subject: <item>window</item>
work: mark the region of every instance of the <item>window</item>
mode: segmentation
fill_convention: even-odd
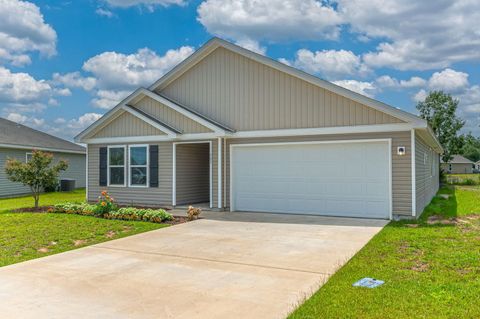
[[[31,160],[32,156],[32,153],[26,153],[26,158],[25,162],[27,163]]]
[[[129,147],[129,186],[134,187],[148,187],[149,178],[148,165],[149,167],[148,149],[148,145],[133,145]]]
[[[448,167],[449,172],[453,171],[452,170],[452,164],[449,164]]]
[[[108,146],[108,186],[125,186],[125,179],[126,181],[125,174],[125,161],[126,163],[125,154],[125,146]]]

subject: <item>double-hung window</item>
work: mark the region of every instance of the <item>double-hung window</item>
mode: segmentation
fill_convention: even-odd
[[[108,146],[108,186],[126,186],[126,146]]]
[[[148,168],[149,164],[149,156],[148,158],[149,149],[148,145],[129,145],[129,187],[147,187],[149,182],[149,172]]]

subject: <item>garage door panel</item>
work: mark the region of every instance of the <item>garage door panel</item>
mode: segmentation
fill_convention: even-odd
[[[232,192],[231,205],[235,210],[317,214],[324,215],[389,218],[390,212],[390,167],[388,142],[376,142],[300,144],[277,145],[273,144],[233,147],[231,154],[232,159],[231,166],[232,171],[231,182]]]

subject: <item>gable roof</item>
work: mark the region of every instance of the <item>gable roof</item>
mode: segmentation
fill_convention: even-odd
[[[123,100],[99,119],[75,137],[75,141],[81,142],[88,135],[103,124],[108,123],[109,119],[120,111],[127,111],[136,116],[148,122],[154,126],[161,126],[160,130],[164,131],[174,138],[178,134],[182,134],[182,132],[169,126],[157,119],[136,108],[131,105],[136,103],[144,97],[147,96],[155,100],[185,116],[201,124],[215,132],[220,133],[233,132],[233,130],[188,108],[157,93],[144,88],[139,88]]]
[[[45,133],[3,118],[0,118],[0,147],[22,149],[33,149],[72,153],[76,153],[85,154],[85,148],[79,145]]]
[[[405,122],[410,127],[403,130],[414,129],[418,129],[428,135],[428,143],[436,150],[441,153],[443,150],[428,124],[425,120],[415,115],[349,90],[267,57],[248,50],[219,38],[214,37],[149,87],[148,89],[144,88],[138,89],[75,138],[76,141],[82,141],[88,133],[98,125],[102,123],[119,108],[133,100],[137,101],[144,96],[148,96],[187,116],[205,126],[211,129],[217,134],[222,134],[235,133],[235,131],[220,123],[206,117],[177,102],[167,98],[161,94],[161,90],[177,79],[215,50],[221,47],[272,68],[298,78],[311,84],[317,86],[366,106],[394,117]]]
[[[474,162],[466,158],[461,155],[453,155],[453,158],[448,162],[446,163],[451,164],[474,164]],[[442,163],[444,163],[443,161],[442,159]]]
[[[216,49],[221,47],[251,59],[255,61],[308,82],[312,84],[370,107],[374,109],[410,123],[414,123],[426,127],[427,125],[426,121],[415,115],[370,98],[337,85],[287,65],[224,40],[217,37],[214,37],[206,43],[191,55],[180,63],[148,88],[152,91],[159,91],[178,78]]]

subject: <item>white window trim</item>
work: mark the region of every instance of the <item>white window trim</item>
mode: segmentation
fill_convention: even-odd
[[[149,146],[148,144],[133,144],[128,146],[128,187],[137,188],[148,188],[149,186],[150,178],[149,169],[150,165]],[[145,147],[146,149],[146,165],[131,165],[131,148],[135,148],[138,147]],[[135,168],[136,167],[142,168],[145,167],[146,169],[146,184],[144,185],[132,185],[132,180],[131,168]]]
[[[127,173],[127,160],[126,156],[127,154],[126,145],[111,145],[107,146],[107,183],[108,187],[126,187]],[[123,148],[124,150],[124,165],[115,165],[111,166],[110,163],[110,149],[112,148]],[[119,184],[113,184],[113,186],[110,182],[110,168],[112,167],[123,167],[124,169],[124,181],[123,185]]]
[[[31,152],[27,152],[25,155],[25,163],[28,163],[28,158],[29,154],[31,156],[33,156],[33,153]]]

